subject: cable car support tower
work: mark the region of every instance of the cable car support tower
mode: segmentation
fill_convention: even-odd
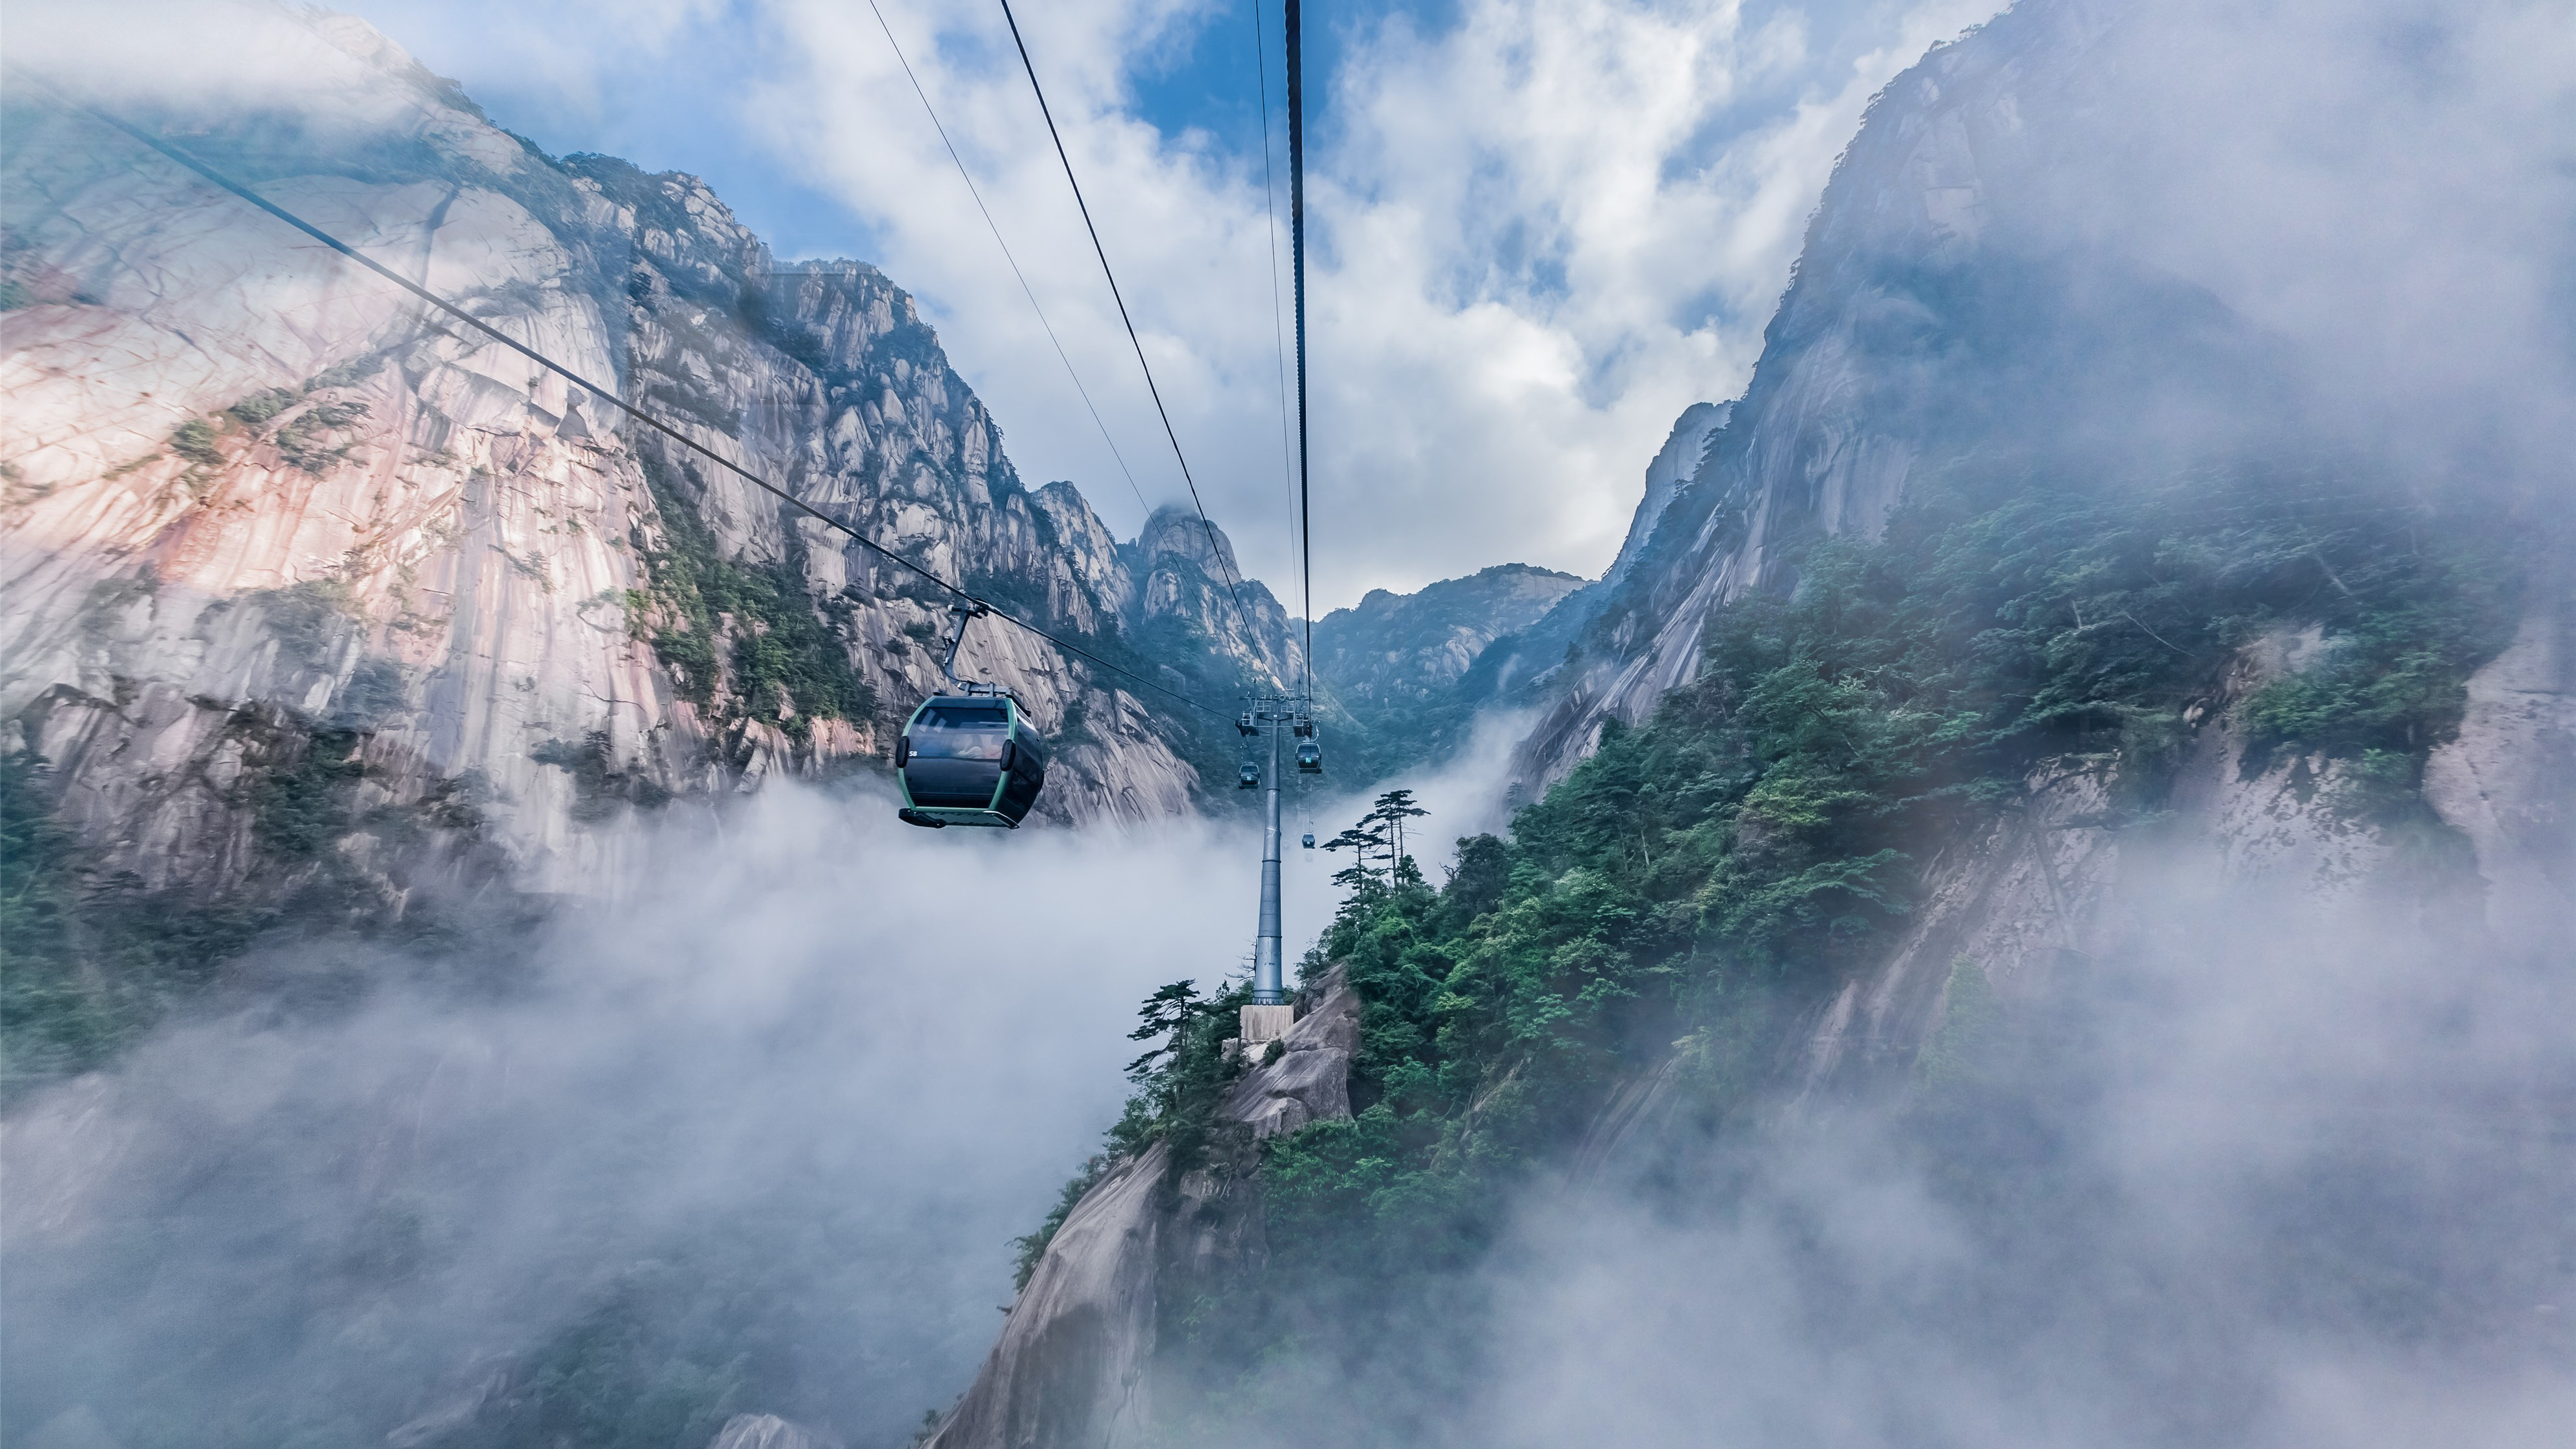
[[[1253,980],[1253,1006],[1286,1008],[1282,954],[1281,870],[1282,864],[1282,734],[1295,737],[1296,769],[1304,774],[1321,774],[1320,748],[1314,741],[1314,726],[1304,698],[1285,695],[1254,696],[1236,723],[1248,749],[1239,784],[1244,789],[1261,783],[1266,789],[1264,842],[1260,905]],[[1266,771],[1248,757],[1253,740],[1267,736],[1269,761]],[[1253,1016],[1246,1015],[1246,1042],[1256,1040]]]
[[[1247,749],[1239,784],[1246,789],[1260,783],[1266,790],[1260,908],[1255,950],[1252,1003],[1242,1010],[1241,1041],[1246,1052],[1285,1033],[1294,1016],[1284,989],[1281,910],[1282,824],[1282,733],[1294,733],[1296,768],[1303,774],[1321,774],[1322,764],[1312,713],[1311,513],[1307,500],[1305,290],[1301,15],[1299,0],[1284,0],[1283,13],[1296,351],[1297,484],[1305,640],[1302,691],[1252,697],[1237,723]],[[1249,757],[1254,738],[1267,735],[1269,764],[1264,771]]]

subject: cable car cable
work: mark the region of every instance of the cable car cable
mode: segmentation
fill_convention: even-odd
[[[1305,283],[1305,221],[1303,187],[1303,132],[1301,20],[1299,0],[1284,0],[1292,245],[1292,265],[1295,311],[1297,401],[1297,456],[1301,527],[1301,569],[1308,616],[1304,621],[1306,649],[1306,692],[1310,709],[1313,695],[1311,592],[1311,509],[1308,483],[1307,362]]]
[[[689,437],[652,414],[468,312],[456,304],[364,255],[343,241],[149,133],[95,107],[77,106],[78,110],[124,134],[221,189],[297,229],[361,266],[592,394],[637,420],[884,558],[1070,654],[1207,714],[1231,718],[1230,712],[1218,710],[1109,661],[962,588]]]
[[[1212,551],[1225,577],[1238,624],[1239,635],[1248,652],[1258,657],[1246,614],[1241,603],[1232,566],[1208,516],[1156,383],[1111,267],[1048,106],[1008,0],[1001,0],[1001,6],[1074,196],[1146,380],[1156,408],[1205,529]]]
[[[1295,510],[1298,492],[1289,416],[1285,323],[1279,296],[1277,196],[1271,161],[1271,124],[1266,81],[1266,49],[1259,0],[1252,0],[1251,12],[1264,148],[1266,230],[1270,248],[1269,292],[1274,314],[1274,360],[1276,365],[1281,432],[1283,475],[1291,494],[1291,538],[1304,551],[1304,532]],[[1310,572],[1301,592],[1301,619],[1312,619]],[[1308,703],[1311,709],[1312,674],[1310,657],[1306,670]],[[1306,648],[1311,656],[1311,625],[1307,629]]]
[[[1150,516],[1152,510],[1086,389],[1006,242],[970,174],[894,36],[876,0],[869,0],[889,44],[927,113],[1021,287],[1112,454],[1140,504]]]

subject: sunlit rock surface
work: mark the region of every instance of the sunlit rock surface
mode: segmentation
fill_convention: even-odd
[[[1611,575],[1533,631],[1548,647],[1515,662],[1536,674],[1539,718],[1515,755],[1517,789],[1532,797],[1592,754],[1609,719],[1638,724],[1698,667],[1702,630],[1714,612],[1750,594],[1796,587],[1784,549],[1820,537],[1876,537],[1921,469],[1984,450],[2051,450],[2092,474],[2130,477],[2297,436],[2279,354],[2210,292],[2071,226],[2087,187],[2116,184],[2101,165],[2068,165],[2067,154],[2102,133],[2102,72],[2143,62],[2127,5],[2068,0],[2022,6],[1927,56],[1878,96],[1824,194],[1746,394],[1719,417],[1703,404],[1685,412],[1655,463],[1636,525]],[[1954,956],[1983,960],[2004,992],[2037,993],[2054,964],[2135,941],[2178,866],[2126,844],[2096,773],[2063,765],[2029,781],[2026,807],[1924,861],[1924,898],[1900,947],[1875,973],[1853,979],[1785,1060],[1813,1086],[1903,1067],[1922,1046]],[[2475,846],[2496,930],[2528,941],[2568,920],[2570,759],[2561,601],[2536,601],[2515,645],[2472,680],[2470,717],[2428,768],[2426,800]],[[2192,879],[2320,906],[2352,899],[2392,847],[2330,807],[2338,764],[2312,756],[2244,770],[2245,740],[2229,711],[2268,680],[2303,667],[2320,643],[2313,632],[2258,640],[2189,718],[2191,740],[2172,803]]]
[[[434,877],[505,873],[529,890],[580,891],[614,873],[637,803],[881,763],[909,704],[938,687],[946,600],[937,589],[211,186],[87,115],[16,99],[4,174],[10,287],[0,379],[7,506],[0,603],[9,636],[0,719],[54,764],[68,815],[115,869],[157,886],[231,888],[254,864],[245,794],[320,731],[355,731],[371,801],[430,824],[433,848],[380,849],[392,894]],[[358,249],[921,565],[1069,634],[1149,634],[1283,678],[1297,649],[1280,606],[1258,583],[1214,583],[1224,539],[1168,510],[1122,546],[1069,483],[1023,486],[992,422],[902,290],[861,262],[779,264],[702,183],[598,157],[547,158],[508,135],[360,22],[325,17],[291,125],[232,114],[135,115]],[[971,630],[960,667],[1016,690],[1051,732],[1079,706],[1081,729],[1057,754],[1042,813],[1058,820],[1149,819],[1187,811],[1197,782],[1136,687],[989,620]],[[652,641],[690,632],[653,557],[692,552],[779,577],[828,632],[875,708],[837,711],[735,678],[742,649],[772,625],[715,608],[700,678],[681,677]]]
[[[1263,1253],[1258,1187],[1250,1175],[1206,1167],[1175,1175],[1164,1143],[1116,1165],[1084,1195],[1049,1242],[976,1380],[928,1442],[927,1449],[997,1449],[1076,1444],[1127,1446],[1149,1442],[1158,1292],[1212,1267],[1255,1260]],[[1249,1067],[1228,1091],[1217,1116],[1249,1141],[1350,1114],[1347,1071],[1357,1043],[1360,1002],[1336,971],[1322,985],[1316,1006],[1286,1033],[1273,1060]]]

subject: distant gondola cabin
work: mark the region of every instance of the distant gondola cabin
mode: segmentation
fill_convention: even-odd
[[[911,715],[896,745],[897,774],[905,801],[899,817],[911,824],[934,828],[950,825],[1018,827],[1044,787],[1046,746],[1013,697],[1007,694],[937,695],[925,700]]]

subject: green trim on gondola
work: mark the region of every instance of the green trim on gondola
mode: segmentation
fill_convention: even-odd
[[[1017,829],[1018,824],[996,810],[972,809],[953,807],[928,807],[908,806],[914,813],[946,825],[987,826]]]
[[[901,814],[911,824],[1017,828],[1043,788],[1047,750],[1043,741],[1014,697],[1007,694],[935,695],[918,704],[904,724],[897,777],[904,804]],[[911,761],[941,757],[913,755],[911,745],[923,716],[934,708],[986,711],[998,708],[1003,713],[1003,754],[997,761],[993,791],[979,804],[922,804],[915,795]],[[1027,786],[1016,815],[1011,812],[1010,801],[1015,783]],[[954,792],[945,797],[953,803]]]

